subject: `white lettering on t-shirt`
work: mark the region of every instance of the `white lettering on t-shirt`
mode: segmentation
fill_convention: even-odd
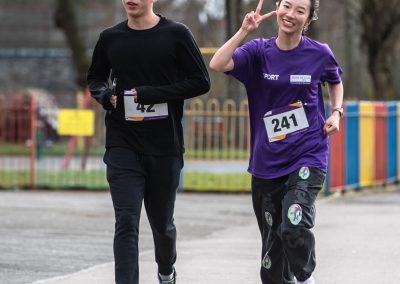
[[[293,84],[311,84],[311,75],[290,75],[290,83]]]
[[[280,75],[274,75],[265,73],[263,74],[264,78],[265,79],[270,80],[274,80],[274,81],[278,80],[279,76]]]

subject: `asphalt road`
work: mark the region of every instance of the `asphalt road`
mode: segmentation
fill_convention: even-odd
[[[113,262],[112,243],[114,220],[109,192],[57,191],[0,191],[0,284],[32,283],[36,281],[69,274],[98,265]],[[315,231],[317,242],[317,268],[315,276],[319,283],[326,284],[342,283],[355,284],[377,283],[382,284],[400,284],[398,273],[398,262],[400,255],[400,190],[392,187],[390,191],[364,191],[360,193],[351,193],[341,197],[320,198],[317,203],[317,224]],[[176,206],[176,222],[178,229],[178,248],[190,250],[189,244],[200,244],[207,241],[210,245],[219,243],[211,240],[218,237],[222,240],[236,232],[239,240],[242,233],[253,244],[258,237],[249,194],[179,193]],[[142,214],[140,251],[152,251],[152,239],[146,216]],[[225,283],[259,283],[256,267],[247,273],[248,280],[229,281]],[[253,261],[258,258],[257,243],[250,247],[238,246],[238,255],[240,259],[240,248],[246,249],[246,253],[254,255]],[[213,262],[218,261],[218,255],[211,258],[204,257],[213,268]],[[206,283],[220,284],[225,282],[211,280]],[[257,262],[251,262],[249,267],[258,266]],[[108,277],[112,278],[109,265]],[[225,269],[231,269],[228,263]],[[185,278],[184,268],[181,274]],[[184,284],[191,283],[180,281]]]

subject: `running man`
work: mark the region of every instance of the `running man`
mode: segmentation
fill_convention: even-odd
[[[153,12],[153,0],[122,0],[127,16],[127,20],[103,31],[100,36],[93,52],[92,63],[87,75],[88,86],[92,95],[107,111],[105,119],[106,129],[106,152],[104,158],[107,168],[107,174],[115,215],[114,255],[115,259],[115,283],[120,284],[139,284],[138,256],[139,220],[143,201],[153,234],[159,283],[176,284],[176,272],[174,266],[176,259],[176,229],[174,223],[174,209],[177,189],[183,162],[183,131],[181,121],[183,114],[183,100],[207,93],[210,87],[209,75],[195,40],[187,27]]]

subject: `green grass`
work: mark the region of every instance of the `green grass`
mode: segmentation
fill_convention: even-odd
[[[23,144],[0,144],[0,156],[2,155],[25,156],[29,156],[31,152],[31,148]],[[50,147],[41,147],[42,156],[64,156],[67,151],[67,142],[63,143],[57,143]],[[105,150],[103,145],[100,147],[91,147],[89,153],[90,156],[102,156]],[[76,147],[72,155],[80,156],[82,153],[82,147]]]
[[[184,172],[183,181],[183,186],[185,190],[198,191],[249,191],[251,184],[251,178],[249,174],[245,172],[241,173],[221,173],[195,172]]]
[[[30,173],[27,171],[0,171],[0,187],[7,188],[21,187],[24,188],[28,187],[30,184]]]
[[[229,148],[227,149],[186,149],[185,158],[190,159],[209,159],[214,160],[226,159],[231,160],[244,159],[248,159],[249,154],[246,149],[237,149]],[[31,152],[31,148],[23,144],[8,144],[0,143],[0,156],[4,155],[21,156],[29,156]],[[67,142],[60,142],[62,143],[57,143],[50,147],[41,147],[41,156],[64,156],[67,151]],[[103,157],[105,149],[104,146],[98,146],[96,147],[91,147],[89,153],[90,156]],[[82,153],[82,147],[76,147],[73,154],[75,156],[80,156]]]
[[[15,156],[26,155],[26,156],[30,155],[30,151],[31,151],[30,147],[27,146],[22,144],[6,144],[0,143],[0,155],[17,155]]]
[[[53,189],[74,188],[97,189],[108,189],[108,184],[105,177],[105,172],[100,170],[90,171],[82,171],[70,170],[68,171],[38,171],[36,175],[36,188],[49,188]],[[250,175],[247,173],[223,173],[219,174],[199,172],[190,172],[184,171],[183,180],[183,184],[184,190],[191,191],[249,191],[250,187]],[[0,188],[30,188],[30,172],[26,171],[0,171]]]
[[[196,159],[225,160],[233,160],[248,159],[249,155],[248,151],[245,149],[246,150],[234,149],[210,149],[206,150],[192,149],[186,149],[185,156],[185,158],[190,159]]]
[[[70,171],[38,171],[36,174],[36,188],[52,188],[56,189],[67,188],[76,188],[99,189],[107,189],[108,187],[104,172],[100,170],[87,171],[68,170]],[[30,188],[30,172],[26,171],[0,171],[0,187],[5,188]]]

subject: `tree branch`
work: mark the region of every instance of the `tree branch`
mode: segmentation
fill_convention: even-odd
[[[73,62],[77,73],[77,85],[82,89],[86,89],[86,73],[89,66],[89,59],[86,54],[86,49],[80,33],[77,21],[75,9],[76,1],[72,0],[56,0],[56,7],[54,17],[56,27],[62,30],[66,38],[67,43],[71,50]]]

